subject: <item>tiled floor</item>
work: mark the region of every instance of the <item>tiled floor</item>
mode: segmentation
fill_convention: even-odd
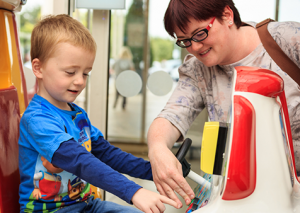
[[[127,176],[129,179],[134,181],[146,189],[156,192],[157,192],[154,182],[150,181],[133,178]],[[183,199],[179,196],[182,203],[184,204],[182,208],[181,209],[177,209],[171,206],[167,205],[164,206],[166,206],[166,210],[165,213],[185,213],[187,207],[184,203]],[[123,205],[129,205],[124,201],[110,193],[106,192],[105,197],[106,195],[106,200],[110,201]],[[191,165],[192,171],[193,171],[199,174],[200,172],[200,163],[199,159],[195,160],[187,160]],[[188,178],[186,178],[188,182],[192,188],[193,190],[196,186],[196,183],[192,181]]]

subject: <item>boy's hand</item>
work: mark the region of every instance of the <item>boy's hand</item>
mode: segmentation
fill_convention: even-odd
[[[42,197],[40,190],[41,189],[34,189],[32,193],[34,199],[35,198],[37,200]]]
[[[133,195],[132,200],[133,203],[137,208],[146,213],[160,213],[165,211],[165,208],[164,203],[168,204],[176,208],[178,204],[174,201],[164,196],[154,192],[141,188]]]

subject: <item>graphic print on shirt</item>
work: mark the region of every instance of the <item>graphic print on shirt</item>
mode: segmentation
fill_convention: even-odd
[[[40,199],[47,200],[52,201],[50,200],[56,201],[60,201],[59,195],[61,191],[61,176],[57,174],[63,172],[63,170],[59,168],[54,166],[48,161],[43,157],[41,157],[41,159],[43,166],[48,170],[46,171],[41,171],[41,170],[37,173],[34,174],[34,189],[32,193],[32,195],[36,200]]]
[[[35,211],[42,211],[49,212],[46,210],[54,210],[61,207],[75,203],[79,201],[83,201],[87,199],[91,194],[90,184],[86,182],[78,177],[62,169],[57,167],[44,158],[43,156],[39,155],[37,159],[33,181],[34,188],[29,198],[31,201],[27,203],[26,207]],[[74,126],[69,129],[65,126],[64,127],[65,132],[72,135],[77,142],[81,145],[86,148],[87,151],[91,152],[91,138],[90,129],[89,125],[85,116],[82,112],[78,112],[72,119]]]
[[[90,129],[86,119],[83,113],[81,112],[79,113],[77,113],[75,118],[73,118],[74,125],[78,128],[80,129],[79,137],[78,142],[79,143],[84,147],[85,147],[87,151],[91,152],[91,142],[90,137],[91,139]]]

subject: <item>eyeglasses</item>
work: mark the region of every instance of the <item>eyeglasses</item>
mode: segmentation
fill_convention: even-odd
[[[177,40],[176,44],[180,47],[182,48],[186,48],[191,46],[192,44],[192,39],[195,42],[199,42],[205,40],[208,36],[208,32],[212,26],[213,23],[215,19],[215,16],[205,29],[203,29],[195,33],[191,38],[182,40]]]

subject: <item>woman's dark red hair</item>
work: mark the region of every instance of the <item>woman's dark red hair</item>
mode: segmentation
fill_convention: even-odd
[[[234,22],[238,29],[242,24],[239,13],[232,0],[171,0],[165,14],[164,19],[164,25],[167,32],[173,37],[175,37],[174,34],[175,28],[178,27],[181,31],[185,33],[186,28],[187,24],[191,18],[200,21],[206,20],[210,18],[215,17],[220,20],[222,20],[223,12],[226,6],[229,6],[233,12],[234,16]]]

